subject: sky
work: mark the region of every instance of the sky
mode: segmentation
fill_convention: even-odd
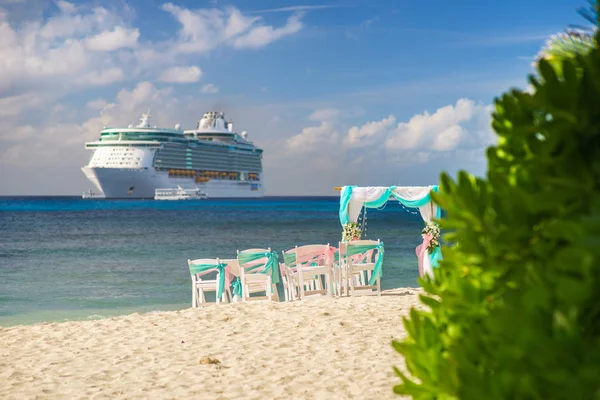
[[[513,87],[526,88],[534,57],[550,35],[563,31],[570,24],[584,24],[576,9],[587,5],[584,0],[424,1],[395,0],[303,1],[282,0],[198,1],[120,0],[96,1],[0,0],[0,195],[75,195],[93,187],[80,170],[92,156],[84,143],[98,139],[102,127],[136,125],[142,112],[151,110],[153,124],[167,128],[179,123],[185,129],[193,129],[205,111],[223,111],[238,132],[248,131],[248,138],[264,151],[263,164],[266,195],[335,195],[334,186],[421,185],[437,184],[442,170],[454,175],[461,169],[480,176],[486,173],[485,148],[496,141],[489,124],[494,98]]]

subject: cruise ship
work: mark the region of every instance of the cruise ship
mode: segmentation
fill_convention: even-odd
[[[139,125],[125,128],[103,128],[99,140],[86,143],[86,149],[94,151],[87,165],[82,168],[83,173],[106,198],[154,198],[156,189],[182,188],[189,189],[199,189],[210,198],[256,198],[263,197],[264,189],[262,167],[262,150],[249,141],[246,131],[239,134],[233,131],[233,122],[226,120],[223,112],[206,112],[194,130],[182,130],[178,124],[172,129],[159,128],[150,126],[150,113],[142,114]]]

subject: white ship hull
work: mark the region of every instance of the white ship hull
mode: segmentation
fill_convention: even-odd
[[[264,190],[262,181],[221,180],[216,179],[206,182],[196,183],[193,178],[185,177],[169,177],[167,172],[157,172],[151,167],[135,169],[129,168],[124,169],[116,168],[90,167],[83,167],[82,171],[91,182],[95,185],[97,189],[104,193],[105,198],[144,198],[153,199],[155,195],[155,190],[162,188],[175,188],[180,187],[188,189],[199,188],[211,199],[216,198],[259,198],[264,197]]]

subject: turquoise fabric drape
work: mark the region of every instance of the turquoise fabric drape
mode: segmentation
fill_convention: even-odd
[[[348,207],[351,197],[352,191],[355,186],[345,186],[341,194],[339,214],[340,221],[343,226],[349,222],[348,211]]]
[[[369,208],[379,208],[386,204],[390,197],[393,197],[406,207],[418,208],[427,205],[431,200],[430,192],[427,193],[423,198],[415,200],[407,200],[394,193],[395,186],[389,186],[382,194],[379,198],[368,202],[364,202],[363,206]],[[349,222],[348,206],[350,202],[352,194],[352,191],[355,186],[345,186],[342,191],[341,196],[339,214],[340,222],[342,226]],[[439,219],[441,216],[441,210],[438,206],[434,218]],[[439,187],[435,184],[430,191],[436,192],[439,192]]]
[[[367,208],[379,208],[385,205],[390,198],[393,197],[403,205],[407,207],[416,208],[425,206],[432,201],[431,196],[431,192],[439,192],[439,186],[434,185],[426,195],[420,199],[414,200],[408,200],[403,198],[395,193],[394,190],[397,186],[391,186],[386,189],[379,198],[363,203],[363,206]],[[340,201],[339,217],[342,227],[349,222],[349,214],[348,209],[352,195],[353,189],[357,186],[345,186],[342,191]],[[432,268],[439,268],[439,262],[442,258],[441,248],[438,246],[433,252],[428,254]],[[438,206],[435,213],[432,217],[437,220],[441,218],[441,208]]]
[[[437,246],[434,250],[434,251],[428,254],[428,255],[430,259],[430,264],[432,268],[438,268],[439,266],[439,261],[442,260],[442,255],[440,246]]]
[[[295,252],[293,253],[284,253],[283,255],[284,259],[284,263],[288,266],[291,266],[295,264],[296,262],[296,254]]]
[[[266,257],[266,262],[258,263],[251,268],[250,271],[255,269],[264,267],[264,270],[260,273],[270,274],[272,278],[272,283],[275,284],[280,283],[279,258],[276,252],[273,251],[269,252],[247,252],[238,254],[238,260],[241,269],[245,263],[246,264]],[[241,296],[242,294],[242,286],[240,281],[237,278],[232,284],[234,294]]]
[[[377,245],[347,245],[346,255],[350,256],[364,253],[370,250],[377,249],[378,252],[373,272],[369,281],[369,285],[374,285],[378,277],[382,276],[382,268],[384,252],[384,244],[385,243],[381,242]]]
[[[234,281],[233,281],[231,285],[232,287],[232,292],[234,296],[236,295],[240,297],[242,296],[242,287],[240,278],[236,277]]]
[[[218,271],[218,277],[217,298],[221,298],[225,288],[225,268],[227,264],[223,263],[213,264],[194,264],[190,266],[190,272],[191,276],[199,273],[208,271],[209,270],[214,269]]]

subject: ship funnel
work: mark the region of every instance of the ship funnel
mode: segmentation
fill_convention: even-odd
[[[229,132],[233,132],[233,121],[229,121],[227,124]]]

